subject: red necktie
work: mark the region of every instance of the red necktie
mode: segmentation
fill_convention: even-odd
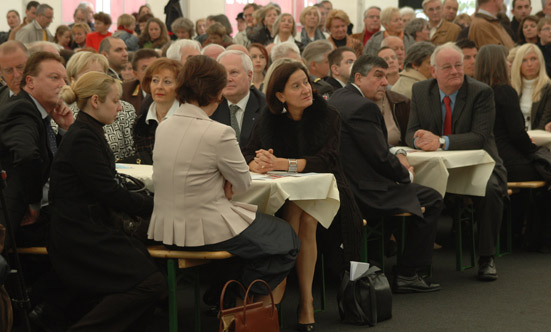
[[[444,121],[444,125],[443,136],[447,136],[452,134],[452,114],[451,107],[450,105],[451,101],[449,96],[445,96],[443,99],[445,105],[446,111],[446,113]]]

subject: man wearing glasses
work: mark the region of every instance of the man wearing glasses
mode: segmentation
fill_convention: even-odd
[[[504,205],[503,199],[507,190],[507,174],[497,150],[493,133],[493,127],[495,119],[495,110],[493,92],[490,87],[464,75],[463,66],[463,53],[455,44],[448,43],[437,47],[431,57],[431,71],[434,78],[413,84],[411,107],[406,139],[408,145],[424,151],[447,150],[470,150],[483,149],[495,160],[495,167],[487,183],[485,196],[475,199],[475,219],[479,229],[479,262],[478,279],[485,281],[497,280],[497,272],[494,259],[501,224]]]
[[[20,90],[20,85],[24,68],[27,60],[27,49],[20,41],[9,41],[0,45],[0,73],[2,78],[6,84],[5,86],[0,88],[0,105],[4,105],[11,97],[18,94]]]
[[[47,28],[53,20],[53,8],[46,4],[42,4],[37,7],[35,20],[25,26],[20,30],[16,33],[15,39],[25,44],[36,41],[53,41],[53,36]]]

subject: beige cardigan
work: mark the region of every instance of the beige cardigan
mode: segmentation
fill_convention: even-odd
[[[399,93],[405,96],[411,100],[412,98],[412,87],[414,83],[422,81],[428,79],[418,71],[412,68],[408,68],[400,73],[400,77],[396,83],[392,86],[391,90],[395,92]]]
[[[211,120],[202,109],[190,104],[183,104],[172,117],[163,121],[157,129],[155,136],[155,146],[153,152],[153,180],[155,188],[154,208],[148,232],[148,238],[168,244],[186,247],[218,243],[229,239],[239,234],[252,223],[256,214],[256,206],[229,201],[224,194],[224,180],[228,180],[233,186],[234,195],[247,191],[251,183],[249,169],[240,150],[234,130],[230,127]]]

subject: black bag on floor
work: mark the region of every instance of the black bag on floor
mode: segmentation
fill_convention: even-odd
[[[345,271],[337,297],[339,313],[342,322],[351,324],[375,326],[379,322],[392,318],[392,292],[388,280],[382,271],[377,266],[373,266],[358,279],[354,281],[350,281],[349,272]]]

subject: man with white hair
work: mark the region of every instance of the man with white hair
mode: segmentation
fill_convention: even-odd
[[[495,167],[487,183],[485,197],[475,198],[475,219],[479,229],[479,260],[478,279],[485,281],[497,280],[497,272],[494,259],[501,224],[504,205],[504,198],[507,194],[507,174],[497,150],[493,132],[495,113],[493,90],[488,86],[464,75],[463,68],[463,53],[455,44],[448,43],[437,47],[431,56],[431,72],[434,79],[424,80],[413,85],[411,107],[406,139],[408,145],[425,151],[446,150],[472,150],[483,149],[495,160]]]
[[[274,45],[270,52],[270,58],[272,63],[277,60],[281,58],[288,58],[296,60],[301,62],[301,57],[300,50],[294,41],[286,42]]]
[[[25,26],[15,34],[15,39],[25,44],[35,41],[53,41],[53,36],[47,28],[53,20],[54,13],[52,7],[46,4],[42,4],[37,7],[36,12],[36,16],[35,20]]]
[[[455,42],[461,30],[459,26],[444,19],[442,13],[442,4],[441,0],[424,0],[422,4],[425,15],[429,18],[430,40],[436,46],[452,41]]]
[[[261,109],[266,105],[266,100],[264,94],[259,91],[252,85],[253,65],[250,57],[241,51],[230,50],[222,53],[218,56],[217,61],[225,67],[227,74],[227,86],[222,90],[223,99],[216,110],[211,117],[214,120],[232,127],[235,131],[240,147],[246,146],[250,137],[256,121],[260,116]]]
[[[183,64],[185,64],[188,58],[201,54],[201,48],[200,43],[194,40],[184,39],[180,39],[173,42],[167,50],[167,58],[179,61]]]
[[[333,87],[328,83],[322,80],[329,75],[329,64],[328,55],[334,48],[332,43],[327,40],[318,40],[308,44],[305,48],[302,54],[303,61],[307,67],[312,83],[314,89],[317,90],[318,94],[322,96],[326,99],[333,93]]]
[[[216,44],[210,44],[206,46],[201,50],[201,55],[204,55],[209,57],[215,60],[217,59],[219,55],[225,51],[225,49],[223,46]]]

